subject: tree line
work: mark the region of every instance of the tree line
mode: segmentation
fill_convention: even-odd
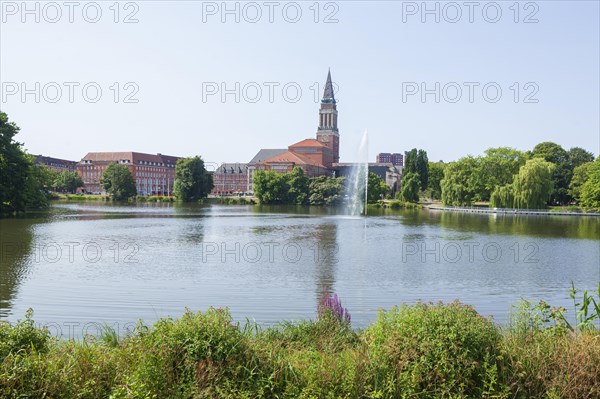
[[[574,147],[568,150],[553,142],[543,142],[536,145],[533,150],[524,152],[508,147],[488,148],[481,157],[466,156],[452,163],[430,163],[428,194],[435,199],[441,199],[445,205],[456,206],[469,206],[476,202],[489,201],[491,207],[531,209],[545,208],[549,205],[564,205],[577,204],[585,208],[600,208],[600,158],[594,159],[594,155],[580,147]]]
[[[489,202],[491,207],[506,208],[544,208],[549,205],[563,205],[576,204],[587,209],[600,209],[600,158],[580,147],[574,147],[568,150],[553,142],[541,142],[530,151],[523,152],[509,147],[488,148],[482,156],[465,156],[454,162],[429,162],[426,150],[414,148],[406,153],[400,188],[396,194],[397,199],[408,202],[418,202],[422,195],[450,206],[469,206],[476,202]],[[20,212],[30,208],[42,208],[47,206],[51,191],[72,193],[84,184],[77,172],[53,172],[47,167],[35,164],[35,160],[15,138],[20,129],[5,113],[0,112],[0,214]],[[261,203],[332,205],[340,203],[348,193],[345,178],[322,177],[307,178],[301,168],[296,167],[289,173],[283,174],[271,171],[256,171],[254,177],[254,192]],[[206,197],[213,187],[212,175],[207,172],[200,156],[178,159],[174,189],[175,196],[182,201],[194,201]],[[128,167],[114,163],[106,168],[101,178],[102,187],[116,200],[125,200],[137,195],[135,181]],[[373,202],[389,197],[390,192],[384,181],[372,173],[368,175],[368,201]]]
[[[47,207],[51,196],[51,192],[74,193],[84,184],[81,178],[75,171],[56,172],[44,165],[36,165],[34,156],[27,153],[20,142],[16,141],[15,136],[19,133],[20,129],[14,122],[10,121],[6,113],[0,111],[0,214],[9,214]],[[212,176],[205,169],[203,160],[198,156],[179,159],[176,165],[176,178],[174,186],[174,193],[177,198],[184,201],[194,201],[206,197],[213,187]],[[115,200],[126,200],[137,195],[136,185],[132,174],[127,166],[114,163],[108,166],[102,174],[100,181],[104,189]]]
[[[334,177],[322,176],[309,178],[304,173],[303,169],[297,166],[287,173],[280,173],[269,170],[254,172],[253,187],[254,194],[262,204],[284,204],[307,205],[336,205],[342,203],[348,193],[347,180],[343,177]],[[374,173],[370,172],[368,178],[368,203],[377,202],[390,191],[385,182]],[[364,192],[364,184],[363,189],[358,191]]]

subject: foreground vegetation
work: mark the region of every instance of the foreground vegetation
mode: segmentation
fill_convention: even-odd
[[[203,313],[187,311],[180,319],[160,319],[151,329],[140,324],[135,332],[122,340],[108,329],[102,337],[76,341],[55,340],[46,330],[35,327],[31,313],[14,326],[0,323],[0,396],[10,398],[27,397],[74,398],[442,398],[600,398],[600,333],[594,324],[600,314],[598,303],[586,293],[578,308],[577,325],[566,320],[563,309],[555,309],[542,302],[536,305],[523,301],[509,328],[502,329],[467,305],[456,302],[448,304],[421,303],[382,311],[372,325],[361,331],[351,330],[349,314],[336,297],[324,294],[316,321],[283,324],[273,328],[261,329],[250,323],[242,325],[233,322],[228,310],[212,308]]]

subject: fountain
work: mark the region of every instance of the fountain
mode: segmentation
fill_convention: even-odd
[[[367,130],[365,130],[358,149],[358,157],[357,162],[353,164],[348,180],[348,194],[349,208],[351,215],[358,216],[358,215],[367,214],[368,174],[368,135]]]

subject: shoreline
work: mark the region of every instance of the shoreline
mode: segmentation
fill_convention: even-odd
[[[553,211],[549,210],[521,209],[490,208],[474,208],[452,207],[448,207],[441,205],[423,205],[426,209],[434,211],[447,211],[452,212],[475,213],[510,215],[531,215],[554,216],[580,216],[599,217],[600,213],[584,212]]]

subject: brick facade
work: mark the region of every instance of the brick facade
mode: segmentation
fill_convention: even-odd
[[[99,194],[104,192],[100,183],[100,179],[104,170],[111,164],[117,163],[127,166],[133,176],[136,186],[139,195],[172,195],[175,178],[175,167],[178,157],[162,155],[163,154],[149,154],[134,152],[90,152],[77,165],[77,171],[84,181],[84,186],[82,192]]]

